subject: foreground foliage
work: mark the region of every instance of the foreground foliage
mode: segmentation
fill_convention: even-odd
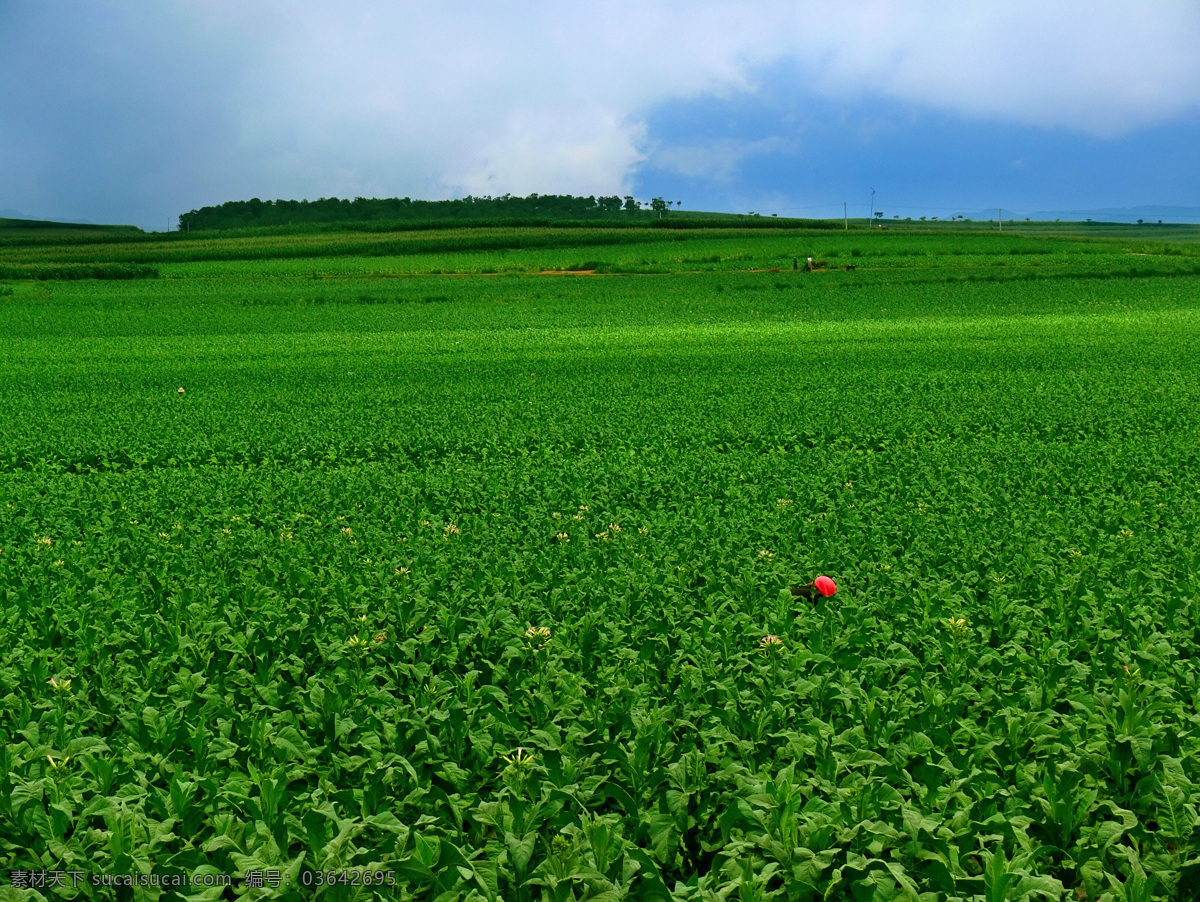
[[[43,247],[46,263],[154,265],[158,280],[12,282],[0,300],[0,504],[0,862],[7,871],[84,873],[76,887],[0,888],[0,898],[281,899],[1187,899],[1200,881],[1198,818],[1200,312],[1191,247],[1168,248],[1146,263],[1140,246],[989,236],[694,234],[667,241],[571,248],[563,232],[534,233],[508,271],[489,277],[486,247],[448,251],[449,233],[428,254],[295,260],[239,259],[235,244],[196,245],[198,263],[146,256],[148,244]],[[789,272],[806,241],[859,263],[853,271]],[[98,887],[93,876],[148,874],[200,877],[189,887]],[[836,596],[798,605],[787,588],[824,572],[838,579]],[[538,276],[592,261],[642,275]],[[0,253],[0,262],[34,266],[33,246]]]

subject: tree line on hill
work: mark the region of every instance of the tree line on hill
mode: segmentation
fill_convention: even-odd
[[[517,197],[506,194],[500,197],[465,197],[460,199],[432,201],[403,198],[373,199],[358,197],[354,199],[322,198],[317,200],[231,201],[215,206],[208,206],[179,215],[179,231],[188,231],[347,221],[432,220],[595,219],[663,218],[673,203],[656,196],[647,207],[631,196],[588,197],[531,194],[527,197]]]

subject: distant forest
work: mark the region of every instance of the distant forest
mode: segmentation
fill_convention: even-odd
[[[527,198],[507,195],[499,197],[468,197],[452,200],[429,201],[406,198],[371,199],[359,197],[353,200],[322,198],[317,200],[233,201],[188,212],[179,217],[179,231],[189,231],[348,221],[399,221],[549,219],[579,220],[598,219],[663,218],[673,203],[655,197],[647,207],[632,197],[584,197],[530,194]]]

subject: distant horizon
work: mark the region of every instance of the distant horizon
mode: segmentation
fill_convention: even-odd
[[[868,211],[849,211],[849,219],[856,221],[879,221],[885,223],[899,221],[951,221],[961,214],[963,221],[977,222],[996,221],[998,209],[1003,211],[1005,221],[1104,223],[1135,224],[1140,220],[1148,224],[1179,225],[1200,224],[1200,206],[1141,205],[1132,207],[1071,210],[1043,210],[1027,211],[1005,208],[980,209],[951,215],[945,212],[912,214],[908,212],[897,214],[884,209],[882,219],[872,220]],[[169,228],[153,228],[126,222],[78,219],[49,215],[31,215],[13,208],[0,208],[0,219],[113,227],[134,225],[146,232],[176,231],[177,216]],[[841,214],[823,216],[773,213],[769,211],[691,209],[684,207],[672,207],[672,212],[714,215],[776,217],[783,219],[807,219],[823,221],[843,219]],[[312,201],[318,199],[288,198],[297,201]],[[252,198],[236,198],[229,201],[248,201]],[[285,198],[270,198],[272,202]]]

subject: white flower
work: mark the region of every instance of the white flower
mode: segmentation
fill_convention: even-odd
[[[502,758],[510,767],[518,769],[525,769],[533,765],[534,755],[528,752],[522,747],[518,747],[514,753],[510,756],[502,756]]]
[[[784,648],[784,643],[778,636],[771,634],[766,636],[760,641],[759,648],[761,652],[765,655],[780,651]]]
[[[551,636],[551,632],[549,628],[544,626],[530,626],[525,633],[525,638],[529,646],[535,650],[542,650],[550,642]]]

